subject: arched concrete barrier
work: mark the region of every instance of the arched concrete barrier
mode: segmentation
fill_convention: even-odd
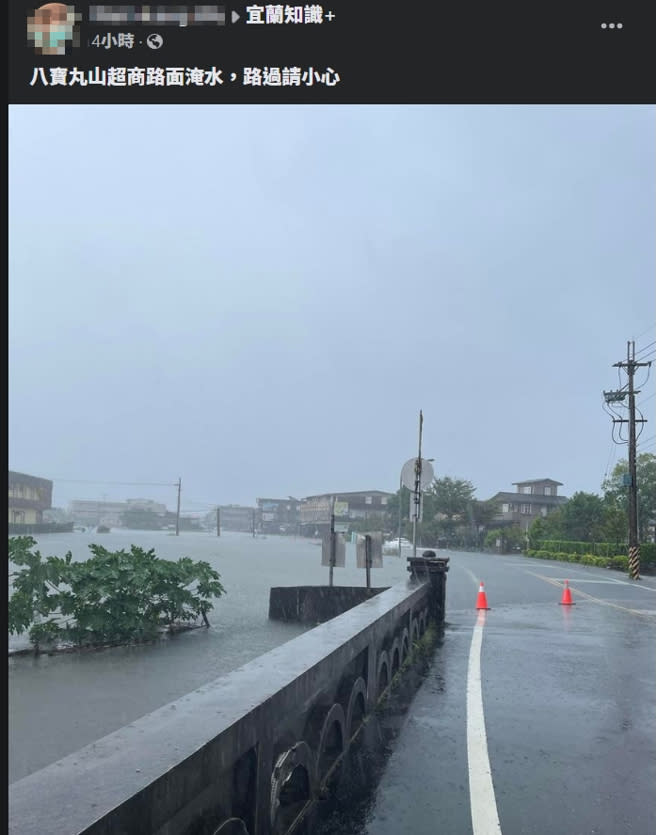
[[[235,818],[233,817],[223,822],[211,835],[250,835],[244,821],[239,818]]]
[[[390,678],[389,672],[390,668],[389,656],[385,650],[380,652],[378,659],[376,679],[376,697],[379,698],[387,688],[389,686]]]
[[[397,636],[393,642],[390,653],[391,665],[390,677],[392,680],[400,668],[401,664],[401,645],[400,640]]]
[[[346,729],[346,721],[343,709],[340,704],[335,704],[331,707],[326,716],[322,728],[316,758],[317,785],[321,787],[326,777],[334,765],[336,760],[343,754],[347,744]]]
[[[366,714],[367,694],[366,683],[362,677],[358,677],[353,684],[349,698],[346,716],[346,737],[349,742],[357,730],[356,723],[358,727],[362,720]]]
[[[411,633],[411,640],[413,644],[419,639],[419,630],[417,618],[413,617],[411,623],[410,631]]]
[[[275,835],[294,826],[318,797],[316,759],[326,714],[339,703],[345,716],[341,746],[346,748],[364,716],[390,681],[393,657],[383,647],[384,640],[399,638],[400,654],[404,661],[418,633],[417,614],[429,608],[438,623],[443,621],[446,561],[426,561],[430,583],[421,579],[427,572],[412,565],[410,582],[387,589],[353,608],[171,703],[162,707],[65,758],[9,785],[9,835],[78,835],[93,831],[140,835],[181,834],[198,830],[213,832],[217,826],[226,824],[223,835],[243,823],[252,835]],[[319,704],[325,712],[309,740],[303,732],[310,716],[318,715]],[[323,738],[337,751],[339,738],[333,721],[327,727]],[[89,798],[102,800],[92,808]]]
[[[405,661],[408,656],[410,649],[410,642],[409,631],[407,627],[404,627],[401,634],[401,664]]]
[[[270,812],[271,828],[274,833],[285,832],[314,796],[316,781],[316,767],[314,758],[310,748],[305,741],[299,741],[290,749],[278,757],[274,767],[271,779],[271,797]],[[306,774],[305,780],[299,770]]]

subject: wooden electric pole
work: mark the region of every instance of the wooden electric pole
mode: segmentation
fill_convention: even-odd
[[[641,392],[634,390],[634,377],[636,369],[640,367],[649,367],[651,362],[635,362],[635,342],[629,341],[627,345],[627,362],[617,362],[612,366],[625,369],[628,377],[628,384],[620,390],[604,392],[604,396],[607,403],[620,402],[628,395],[629,418],[613,418],[613,423],[629,423],[628,456],[629,469],[628,478],[628,537],[629,575],[631,579],[640,579],[640,552],[638,518],[637,460],[636,423],[646,423],[645,418],[636,419],[635,395]]]
[[[367,534],[365,536],[365,557],[366,579],[366,585],[367,589],[371,589],[371,575],[372,553],[372,539],[371,535]]]
[[[413,502],[414,502],[413,513],[413,558],[416,558],[416,552],[417,522],[420,514],[421,506],[421,483],[422,467],[421,450],[423,423],[423,414],[420,409],[419,420],[419,438],[418,455],[415,466],[415,476]]]
[[[330,529],[330,552],[329,575],[329,586],[333,587],[333,576],[336,559],[336,546],[335,523],[335,496],[333,496],[331,502]]]
[[[176,520],[176,524],[175,535],[179,537],[180,523],[180,517],[181,495],[181,478],[179,478],[177,485],[177,503]]]

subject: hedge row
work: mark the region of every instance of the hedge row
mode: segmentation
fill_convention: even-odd
[[[533,542],[537,550],[559,553],[576,554],[581,556],[588,555],[602,556],[610,558],[628,555],[628,546],[623,544],[579,542],[575,541],[549,540],[538,540]],[[642,542],[640,546],[641,561],[648,563],[656,562],[656,543],[650,542]]]
[[[526,555],[532,557],[587,565],[624,571],[628,571],[628,557],[621,555],[617,555],[610,557],[602,557],[589,554],[578,554],[543,550],[527,549]]]

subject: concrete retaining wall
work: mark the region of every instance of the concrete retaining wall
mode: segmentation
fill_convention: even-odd
[[[368,599],[386,590],[386,588],[377,588],[332,586],[299,586],[295,587],[274,587],[270,589],[269,608],[269,619],[317,624],[332,619]]]
[[[9,787],[9,832],[14,835],[256,835],[282,835],[311,808],[368,712],[374,707],[431,617],[435,583],[417,580],[415,572],[409,582],[385,590],[357,606],[222,677]]]

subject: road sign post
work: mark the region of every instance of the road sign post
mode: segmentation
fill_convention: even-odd
[[[419,439],[418,456],[406,462],[402,470],[401,477],[402,483],[412,491],[411,504],[411,519],[413,523],[413,557],[416,557],[416,536],[417,522],[421,516],[421,492],[433,481],[434,473],[431,463],[433,459],[425,460],[421,458],[421,451],[423,424],[423,414],[420,410],[419,421]],[[399,538],[399,552],[400,550],[400,536]]]
[[[333,497],[331,504],[330,529],[330,556],[329,579],[329,586],[333,587],[333,575],[335,563],[335,553],[336,549],[335,534],[335,497]]]

